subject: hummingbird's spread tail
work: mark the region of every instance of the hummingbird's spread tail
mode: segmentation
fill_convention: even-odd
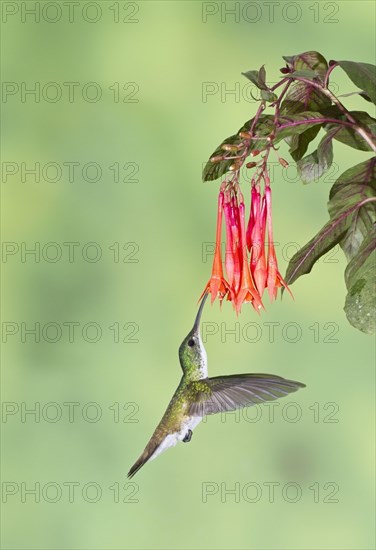
[[[152,444],[152,441],[150,441],[145,449],[141,455],[135,463],[130,469],[128,473],[128,478],[132,478],[145,463],[149,460],[150,460],[153,455],[157,449],[159,445],[156,443]]]
[[[155,458],[160,454],[169,448],[176,445],[180,441],[189,442],[192,436],[192,431],[197,425],[201,421],[201,417],[191,416],[184,419],[178,428],[170,433],[165,431],[160,431],[159,425],[157,428],[145,449],[137,461],[131,468],[128,473],[129,478],[133,477],[146,462]]]

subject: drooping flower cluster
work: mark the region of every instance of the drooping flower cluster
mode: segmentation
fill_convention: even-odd
[[[263,307],[262,296],[266,288],[272,301],[276,299],[279,288],[284,287],[291,293],[287,285],[279,272],[273,238],[271,193],[270,180],[265,169],[257,179],[252,178],[250,212],[248,222],[246,227],[244,198],[236,181],[224,181],[221,186],[218,201],[218,208],[215,252],[211,276],[204,290],[203,295],[207,292],[211,294],[211,303],[217,298],[221,301],[226,297],[233,305],[237,313],[240,312],[242,304],[250,302],[258,313]],[[225,218],[226,246],[224,262],[227,278],[224,277],[221,246],[222,226],[223,213]],[[260,185],[264,183],[262,191]]]

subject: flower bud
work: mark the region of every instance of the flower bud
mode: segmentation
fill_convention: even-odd
[[[260,150],[256,150],[258,149],[251,151],[250,155],[253,157],[258,155],[260,154]]]
[[[289,163],[284,159],[280,157],[279,159],[279,163],[285,168],[287,168],[289,165]]]
[[[223,156],[217,155],[218,156],[214,156],[210,158],[210,162],[215,163],[222,161],[224,158]]]
[[[246,168],[252,168],[256,166],[258,164],[255,162],[249,162],[246,164]]]
[[[237,152],[238,150],[241,146],[239,145],[224,144],[220,147],[224,150],[230,152]]]
[[[251,139],[251,135],[249,133],[245,132],[239,132],[239,136],[244,139],[250,140]]]

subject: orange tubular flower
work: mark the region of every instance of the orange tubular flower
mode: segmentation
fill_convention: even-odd
[[[251,193],[250,215],[247,227],[246,236],[247,247],[248,251],[251,251],[252,243],[252,234],[255,222],[256,214],[256,208],[255,210],[256,202],[256,194],[257,196],[256,186],[254,180],[252,180]]]
[[[221,251],[221,240],[222,218],[224,198],[224,194],[222,191],[219,193],[218,202],[217,227],[216,234],[216,245],[211,277],[206,286],[200,298],[201,299],[207,291],[211,294],[211,302],[212,304],[217,296],[222,303],[223,299],[230,290],[230,286],[224,278],[223,273]]]
[[[259,186],[252,186],[251,206],[251,210],[254,216],[250,242],[251,246],[251,258],[250,265],[251,273],[255,282],[256,287],[260,296],[262,295],[266,286],[267,278],[267,269],[265,251],[266,210],[265,196],[261,198]]]
[[[217,225],[216,232],[216,244],[211,276],[201,296],[200,301],[206,293],[210,293],[212,304],[217,297],[221,304],[224,298],[231,302],[237,314],[241,311],[242,304],[250,302],[258,313],[264,308],[262,300],[263,293],[267,287],[271,302],[277,298],[278,289],[284,287],[293,296],[286,283],[279,272],[273,238],[272,215],[272,203],[270,181],[265,162],[256,173],[251,182],[251,199],[249,220],[246,227],[245,222],[245,205],[237,177],[230,180],[226,179],[222,182],[218,199]],[[226,254],[225,258],[226,280],[224,276],[221,251],[221,241],[223,212],[225,219],[226,243]],[[268,250],[266,255],[266,232],[268,232]]]
[[[267,281],[266,283],[271,301],[275,300],[277,296],[278,288],[284,287],[290,294],[293,299],[293,294],[279,272],[273,239],[272,217],[271,202],[271,189],[268,183],[265,187],[265,194],[268,230],[268,251],[267,274]]]
[[[226,240],[225,263],[226,271],[230,289],[227,299],[233,301],[236,294],[234,286],[235,274],[235,266],[237,259],[236,249],[236,245],[233,237],[231,219],[231,205],[230,200],[225,200],[224,207],[225,220],[226,228]]]
[[[241,305],[245,302],[251,302],[257,313],[263,306],[260,296],[253,282],[250,271],[247,258],[246,249],[245,215],[244,212],[245,209],[243,199],[240,199],[239,210],[241,238],[240,240],[243,253],[242,256],[242,273],[240,289],[237,295],[235,305],[236,312],[239,313],[241,309]]]
[[[235,260],[234,283],[234,287],[236,296],[239,292],[241,280],[242,264],[244,254],[246,254],[246,250],[243,246],[241,229],[240,210],[237,196],[232,197],[232,230],[234,242],[235,250]]]
[[[231,198],[228,193],[224,207],[226,223],[226,232],[227,240],[225,264],[227,276],[229,281],[230,289],[227,299],[234,303],[240,287],[242,258],[241,253],[241,249],[239,227],[239,209],[236,196]]]

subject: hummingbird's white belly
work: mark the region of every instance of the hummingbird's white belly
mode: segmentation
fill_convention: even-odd
[[[182,441],[187,434],[188,430],[193,430],[199,423],[203,418],[199,416],[194,416],[184,423],[180,431],[167,435],[150,458],[149,460],[152,460],[158,456],[167,449],[176,445],[178,441]]]

